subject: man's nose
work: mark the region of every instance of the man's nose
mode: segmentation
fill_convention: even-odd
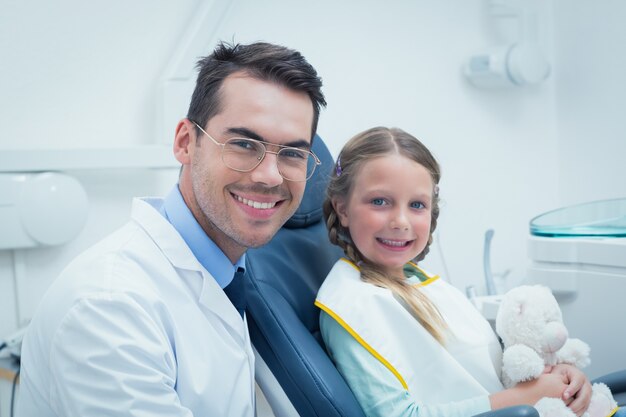
[[[269,151],[265,153],[264,157],[260,163],[251,173],[251,178],[254,182],[263,184],[269,187],[273,187],[281,184],[284,180],[278,169],[278,162],[276,154]]]

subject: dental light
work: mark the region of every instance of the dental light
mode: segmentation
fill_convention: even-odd
[[[465,75],[473,85],[484,88],[531,85],[539,84],[548,78],[551,69],[550,64],[542,52],[537,37],[537,13],[530,9],[534,6],[517,0],[491,0],[490,5],[491,14],[495,17],[502,17],[515,18],[519,26],[519,39],[509,45],[494,47],[470,57],[464,68]]]

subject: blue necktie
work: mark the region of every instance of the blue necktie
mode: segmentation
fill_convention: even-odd
[[[245,271],[243,268],[238,268],[235,273],[233,279],[224,289],[224,291],[232,303],[239,312],[242,317],[242,319],[246,306],[245,285],[244,281]]]

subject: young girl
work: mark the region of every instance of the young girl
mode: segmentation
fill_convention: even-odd
[[[543,396],[560,397],[579,415],[588,407],[591,389],[589,383],[581,372],[563,364],[536,380],[504,390],[499,378],[502,350],[489,324],[459,291],[438,277],[421,270],[416,264],[427,255],[439,213],[439,166],[427,148],[414,137],[401,130],[377,127],[357,135],[346,144],[337,160],[324,205],[324,211],[331,242],[341,247],[347,257],[336,263],[319,291],[315,305],[321,308],[320,327],[328,352],[368,416],[469,416],[494,409],[521,404],[534,404]]]

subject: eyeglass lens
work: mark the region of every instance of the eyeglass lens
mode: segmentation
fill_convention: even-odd
[[[241,171],[250,171],[260,164],[266,152],[265,145],[261,142],[243,138],[233,138],[224,143],[222,157],[225,164],[230,168]],[[277,155],[277,164],[279,172],[285,179],[295,181],[305,181],[311,176],[315,168],[315,161],[311,153],[302,149],[286,147],[287,148],[279,148]]]

